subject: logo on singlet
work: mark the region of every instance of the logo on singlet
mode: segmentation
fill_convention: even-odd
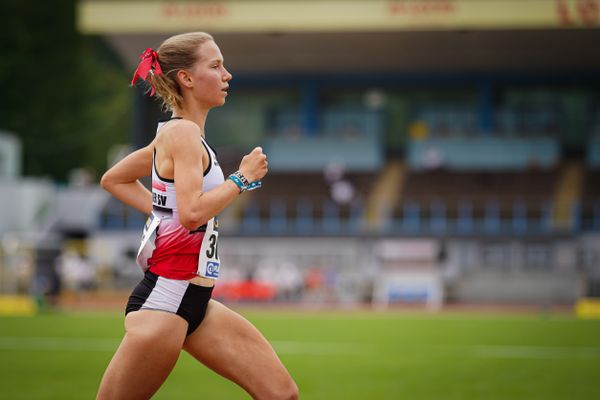
[[[206,277],[214,278],[218,278],[219,274],[220,262],[208,261],[206,265]]]
[[[157,193],[153,193],[153,203],[159,206],[166,206],[167,198],[167,196],[158,194]]]

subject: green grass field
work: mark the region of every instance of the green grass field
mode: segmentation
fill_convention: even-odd
[[[539,315],[437,314],[401,313],[274,311],[242,311],[270,340],[299,384],[302,399],[563,399],[600,399],[600,320],[578,320],[567,316]],[[118,313],[57,313],[26,317],[0,317],[0,398],[9,400],[26,399],[93,399],[102,374],[121,338],[123,317]],[[175,369],[155,399],[247,399],[245,393],[183,353]]]

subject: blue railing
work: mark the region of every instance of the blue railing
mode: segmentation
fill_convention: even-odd
[[[487,235],[491,236],[508,235],[544,235],[560,233],[577,233],[583,231],[600,231],[600,200],[594,205],[592,215],[585,217],[579,204],[573,204],[569,211],[569,224],[556,225],[553,219],[554,209],[550,200],[540,203],[534,211],[521,200],[514,200],[509,213],[502,209],[497,201],[491,200],[485,203],[482,214],[475,216],[473,203],[467,200],[460,202],[455,209],[455,217],[448,216],[448,205],[442,199],[426,204],[408,200],[402,204],[400,217],[394,216],[391,209],[384,210],[384,221],[378,229],[369,232],[379,234],[422,235]],[[260,218],[258,204],[249,204],[246,208],[240,224],[240,234],[281,234],[300,235],[321,234],[344,235],[364,234],[368,230],[364,218],[364,205],[357,204],[351,207],[347,217],[341,218],[341,208],[331,201],[323,205],[322,214],[318,217],[313,216],[316,204],[307,199],[298,200],[291,214],[296,216],[287,218],[287,208],[284,202],[275,199],[270,202],[269,210],[266,217]]]
[[[414,234],[487,235],[507,235],[548,234],[556,232],[552,222],[552,208],[550,202],[541,203],[536,213],[538,217],[527,216],[527,208],[521,200],[513,203],[510,217],[502,217],[500,206],[496,201],[489,201],[485,204],[483,216],[475,217],[473,210],[473,204],[469,201],[462,201],[457,208],[457,217],[453,218],[447,216],[445,201],[437,200],[428,205],[424,205],[414,202],[406,202],[403,207],[402,218],[391,218],[386,230],[390,233]]]
[[[250,202],[245,208],[243,215],[235,231],[230,233],[250,234],[289,235],[353,235],[366,233],[412,235],[542,235],[558,233],[600,232],[600,199],[590,205],[586,215],[578,202],[572,205],[570,210],[569,225],[557,227],[553,221],[554,208],[550,201],[540,203],[534,213],[522,200],[514,200],[509,213],[501,213],[499,202],[491,200],[485,203],[482,214],[476,217],[473,203],[467,200],[460,202],[454,211],[455,217],[449,216],[447,203],[441,199],[425,204],[409,200],[405,201],[401,207],[400,217],[393,215],[391,208],[384,210],[384,222],[374,231],[368,229],[364,217],[365,205],[359,202],[347,207],[343,217],[342,208],[330,200],[321,206],[307,198],[298,200],[288,215],[288,205],[280,199],[272,199],[269,204],[267,215],[261,218],[259,204]],[[103,230],[141,230],[146,217],[142,213],[125,206],[106,209],[100,216],[99,227]],[[322,210],[321,215],[315,218],[315,211],[318,207]]]

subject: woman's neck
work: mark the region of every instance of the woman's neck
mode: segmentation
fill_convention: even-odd
[[[180,118],[184,119],[189,120],[197,124],[200,128],[202,132],[202,136],[205,137],[204,128],[205,124],[208,113],[209,110],[190,110],[186,108],[180,109],[174,109],[172,114],[172,118]]]

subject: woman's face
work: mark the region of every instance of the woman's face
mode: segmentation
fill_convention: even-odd
[[[232,79],[232,75],[228,72],[224,66],[224,60],[220,50],[214,41],[210,40],[200,46],[198,50],[198,60],[190,72],[190,78],[193,84],[192,91],[195,98],[203,105],[209,108],[221,106],[225,103],[225,99],[229,85],[228,82]]]

